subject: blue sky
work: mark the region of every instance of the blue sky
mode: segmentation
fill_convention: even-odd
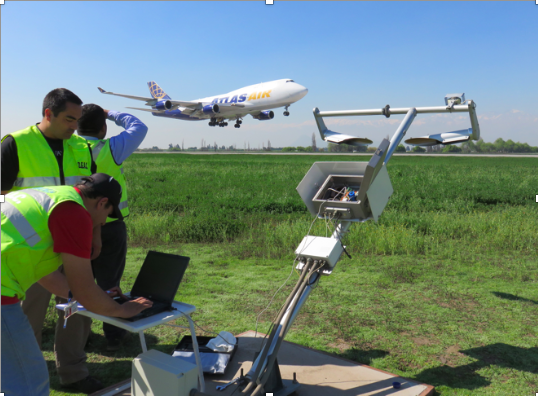
[[[514,2],[340,2],[278,1],[270,7],[264,1],[214,2],[135,1],[107,2],[30,2],[6,0],[1,10],[1,131],[3,135],[26,127],[41,120],[41,103],[47,92],[58,87],[70,88],[86,103],[96,103],[105,108],[132,112],[148,125],[149,132],[141,147],[167,147],[169,143],[199,147],[202,139],[211,144],[258,147],[270,140],[272,146],[309,145],[314,131],[318,145],[322,147],[311,109],[338,110],[398,107],[443,106],[446,93],[462,92],[476,103],[483,137],[486,142],[501,138],[538,145],[538,7],[534,1]],[[147,81],[154,80],[174,99],[187,100],[224,93],[252,84],[289,77],[310,89],[306,97],[290,107],[291,116],[283,117],[281,108],[275,111],[275,120],[259,122],[247,116],[241,129],[209,127],[206,122],[188,122],[154,117],[149,113],[124,108],[128,106],[142,107],[142,102],[99,94],[98,86],[110,91],[148,97]],[[376,146],[384,136],[394,134],[402,115],[389,118],[379,117],[346,117],[327,120],[331,129],[371,138]],[[465,114],[448,115],[418,115],[407,137],[471,127]],[[118,127],[109,125],[109,135],[121,132]]]

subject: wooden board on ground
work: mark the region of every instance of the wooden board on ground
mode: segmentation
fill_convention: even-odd
[[[297,380],[301,385],[296,392],[296,396],[374,396],[388,395],[401,396],[425,396],[433,394],[433,386],[402,378],[393,374],[318,351],[284,341],[278,355],[279,366],[283,379],[292,379],[295,372]],[[214,396],[230,396],[237,387],[231,386],[222,391],[217,391],[216,386],[224,384],[239,376],[242,368],[245,374],[249,371],[255,353],[258,352],[264,335],[259,333],[256,338],[253,330],[239,335],[239,347],[233,359],[230,363],[224,375],[205,375],[205,393]],[[123,384],[127,384],[131,380],[126,380],[121,383],[94,394],[91,396],[131,396],[130,388],[115,393],[114,388],[118,388]],[[398,382],[402,385],[400,389],[393,388],[393,382]],[[235,396],[240,393],[236,391]]]

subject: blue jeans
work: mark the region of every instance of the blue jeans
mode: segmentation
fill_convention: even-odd
[[[47,366],[42,353],[39,348],[33,331],[26,316],[23,312],[19,303],[1,306],[1,392],[5,392],[5,396],[49,396],[49,378]]]

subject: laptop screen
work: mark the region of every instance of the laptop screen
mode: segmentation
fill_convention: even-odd
[[[167,303],[171,303],[174,299],[190,259],[191,258],[182,256],[152,251],[149,251],[145,259],[131,292],[131,296],[144,297],[150,299]]]

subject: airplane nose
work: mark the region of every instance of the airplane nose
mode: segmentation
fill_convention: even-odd
[[[299,94],[301,99],[302,98],[308,93],[308,89],[306,87],[299,85],[300,89]]]
[[[299,84],[296,84],[294,91],[295,91],[293,95],[294,100],[297,101],[303,98],[308,93],[308,89],[305,87]]]

